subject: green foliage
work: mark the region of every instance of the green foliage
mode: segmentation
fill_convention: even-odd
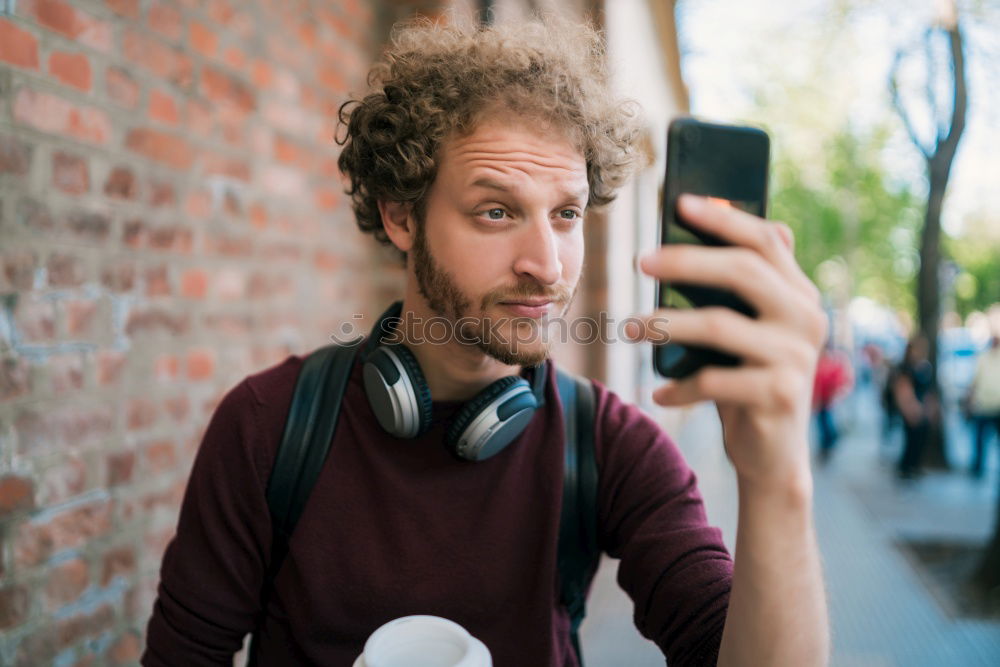
[[[818,268],[828,260],[840,260],[846,264],[851,283],[848,287],[850,293],[870,297],[893,307],[914,313],[914,282],[919,260],[916,250],[919,230],[922,221],[923,201],[905,185],[892,182],[879,160],[887,138],[884,131],[863,135],[845,128],[832,135],[806,166],[800,157],[787,154],[777,156],[772,168],[771,217],[788,223],[795,233],[797,259],[810,278],[821,284]]]
[[[943,241],[946,254],[954,260],[960,269],[954,284],[955,304],[958,314],[964,318],[969,313],[975,310],[985,311],[992,305],[1000,302],[1000,236],[997,222],[984,219],[979,221],[973,221],[961,237],[944,237]]]

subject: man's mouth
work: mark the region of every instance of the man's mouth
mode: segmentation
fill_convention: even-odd
[[[499,302],[499,305],[513,312],[516,316],[537,319],[544,317],[548,312],[554,300],[547,298],[537,298],[523,299]]]

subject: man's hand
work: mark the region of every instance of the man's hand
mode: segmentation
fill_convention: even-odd
[[[689,194],[679,199],[679,214],[690,224],[733,245],[726,247],[666,245],[641,260],[642,271],[657,279],[719,287],[735,292],[758,311],[756,320],[724,307],[659,310],[647,319],[640,337],[653,342],[677,342],[711,346],[743,358],[744,363],[736,368],[707,367],[687,379],[671,382],[655,391],[652,398],[661,405],[680,405],[702,400],[715,400],[723,423],[727,452],[743,484],[795,484],[808,476],[808,436],[813,380],[819,352],[827,334],[827,323],[818,292],[794,260],[790,228]],[[652,326],[652,317],[668,321],[667,328]]]
[[[734,368],[706,367],[688,379],[670,382],[654,392],[654,400],[663,405],[679,405],[701,400],[715,400],[723,423],[726,449],[738,476],[739,513],[733,581],[718,662],[721,667],[768,665],[772,667],[820,667],[827,664],[829,653],[828,619],[818,550],[812,519],[812,481],[809,464],[808,431],[814,374],[827,326],[818,291],[795,263],[789,228],[697,197],[683,196],[678,210],[687,222],[732,244],[728,247],[665,246],[641,261],[642,270],[658,279],[720,287],[736,293],[755,308],[759,316],[752,319],[727,308],[712,308],[658,311],[654,316],[668,319],[666,334],[676,342],[709,345],[744,358],[744,364]],[[666,336],[647,319],[639,337],[663,343]]]

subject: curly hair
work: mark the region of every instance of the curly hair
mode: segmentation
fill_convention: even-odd
[[[638,104],[614,97],[609,90],[604,44],[600,34],[589,25],[573,23],[553,15],[524,22],[475,27],[436,23],[424,17],[396,24],[384,57],[372,67],[368,79],[371,90],[362,100],[349,100],[340,107],[339,120],[347,134],[337,142],[343,146],[337,165],[350,181],[348,189],[359,228],[385,244],[389,243],[378,210],[379,200],[411,204],[422,219],[425,197],[436,175],[438,149],[451,136],[472,133],[478,120],[505,110],[527,118],[545,121],[565,133],[585,157],[589,187],[588,207],[607,204],[640,162]]]

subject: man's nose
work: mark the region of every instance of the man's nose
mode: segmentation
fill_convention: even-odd
[[[523,230],[518,241],[518,252],[513,269],[519,275],[529,275],[542,284],[549,285],[557,283],[561,277],[562,265],[559,255],[559,244],[556,232],[546,216],[537,216]]]

